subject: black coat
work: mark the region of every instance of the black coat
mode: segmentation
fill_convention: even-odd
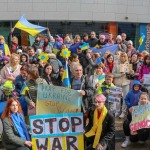
[[[113,115],[109,112],[108,112],[102,124],[102,131],[101,136],[99,142],[102,145],[104,145],[104,143],[108,145],[108,148],[106,149],[110,150],[114,150],[114,144],[116,143],[112,143],[113,139],[115,135],[115,119]],[[87,132],[91,129],[93,125],[94,111],[96,109],[91,109],[88,114],[89,122],[87,126],[85,128],[85,132]]]

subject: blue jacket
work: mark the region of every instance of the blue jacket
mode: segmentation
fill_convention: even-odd
[[[133,89],[134,85],[140,85],[141,87],[141,85],[140,81],[136,80],[134,80],[132,86],[132,90],[130,90],[127,94],[125,98],[125,102],[128,108],[129,108],[138,104],[139,100],[139,95],[141,94],[141,90],[140,89],[137,91],[136,91]]]
[[[18,75],[16,78],[14,83],[15,87],[15,91],[20,95],[20,90],[21,92],[22,86],[23,86],[25,81],[27,80],[25,79],[23,79],[21,75]]]

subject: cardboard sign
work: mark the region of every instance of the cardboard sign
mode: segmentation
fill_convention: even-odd
[[[130,71],[131,69],[132,71],[132,64],[120,64],[120,72],[123,73],[121,72],[125,73],[129,73]]]
[[[150,85],[150,74],[144,74],[144,82],[143,83],[147,85]]]
[[[122,95],[122,89],[123,88],[114,86],[112,87],[111,87],[109,91],[108,102],[114,103],[115,102],[120,102]]]
[[[56,149],[60,150],[64,149],[63,150],[67,149],[68,150],[82,150],[84,149],[83,130],[83,117],[82,113],[70,113],[66,114],[56,114],[42,115],[30,116],[30,125],[31,129],[33,146],[32,149],[35,150],[39,149],[48,150]]]
[[[146,128],[150,128],[150,105],[141,105],[139,106],[134,106],[134,111],[132,113],[132,122],[130,123],[130,127],[131,131],[136,131],[140,129]]]
[[[63,87],[58,86],[54,86],[50,85],[49,85],[42,84],[38,85],[37,99],[36,108],[36,114],[46,114],[61,113],[76,112],[80,112],[81,110],[82,96],[80,96],[79,92],[75,90]]]

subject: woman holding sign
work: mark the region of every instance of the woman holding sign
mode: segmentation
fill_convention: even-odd
[[[30,137],[25,123],[22,110],[20,104],[18,100],[14,98],[10,98],[7,103],[4,111],[2,115],[3,129],[2,142],[4,147],[8,150],[30,150],[31,146],[32,146],[32,142],[30,141]]]
[[[89,117],[89,122],[85,129],[85,140],[87,145],[86,146],[85,150],[112,150],[116,149],[112,146],[116,143],[110,143],[113,142],[113,139],[115,132],[114,120],[115,120],[113,116],[108,112],[106,107],[105,106],[106,97],[102,94],[95,96],[95,103],[94,101],[95,107],[95,109],[90,111],[89,114],[88,119]]]
[[[130,79],[129,81],[126,76],[126,72],[129,72],[128,64],[129,66],[128,58],[127,54],[125,52],[121,52],[120,57],[120,61],[119,59],[118,63],[115,64],[112,72],[114,76],[114,83],[117,87],[121,87],[123,92],[123,99],[124,99],[126,95],[129,90]],[[120,116],[121,101],[120,103],[118,103],[116,112],[115,116],[118,117],[119,115],[119,118],[124,118],[125,116],[126,111],[127,107],[124,100],[123,101],[122,107],[121,114]],[[131,69],[130,72],[132,71]]]
[[[129,146],[131,142],[137,142],[137,141],[142,144],[148,139],[149,135],[149,129],[147,128],[140,129],[135,131],[135,128],[134,127],[137,127],[137,123],[136,126],[132,125],[134,124],[131,124],[132,119],[132,115],[131,117],[133,110],[134,112],[134,107],[130,107],[129,109],[129,113],[126,120],[124,121],[123,126],[124,133],[126,137],[124,142],[123,142],[121,146],[124,148],[128,146],[128,144]],[[149,97],[147,93],[146,92],[142,92],[139,97],[139,101],[138,103],[139,107],[141,105],[149,105]]]

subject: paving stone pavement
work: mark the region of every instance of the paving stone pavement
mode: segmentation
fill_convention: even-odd
[[[122,129],[123,126],[122,125],[124,120],[122,119],[116,118],[115,121],[116,137],[115,150],[150,150],[150,140],[147,141],[143,144],[135,143],[131,143],[131,145],[126,148],[121,148],[121,145],[124,140],[125,137]]]

